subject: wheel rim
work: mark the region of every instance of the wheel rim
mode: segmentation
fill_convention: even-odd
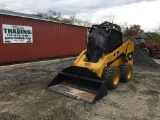
[[[119,81],[120,77],[119,72],[118,71],[114,73],[114,76],[113,81],[114,85],[117,85]]]
[[[130,79],[132,74],[132,69],[130,67],[127,72],[127,78]]]

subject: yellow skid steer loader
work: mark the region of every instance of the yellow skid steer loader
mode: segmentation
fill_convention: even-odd
[[[122,38],[122,34],[119,26],[108,22],[105,22],[99,25],[94,25],[88,30],[89,32],[87,42],[87,49],[82,52],[75,61],[73,66],[71,66],[63,70],[50,82],[48,86],[50,90],[54,91],[67,96],[85,101],[92,103],[100,99],[106,95],[107,95],[107,89],[114,89],[118,87],[119,81],[126,82],[128,82],[131,78],[132,74],[133,56],[134,48],[134,44],[131,40],[125,41],[123,44]]]

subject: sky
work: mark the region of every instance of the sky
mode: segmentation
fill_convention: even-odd
[[[160,0],[24,0],[26,1],[20,0],[0,0],[0,8],[3,9],[7,9],[12,11],[31,14],[35,14],[39,12],[46,12],[50,10],[57,11],[55,12],[60,12],[65,16],[75,15],[77,19],[78,18],[84,20],[89,20],[93,22],[100,23],[107,20],[110,21],[114,16],[114,23],[120,24],[122,25],[126,24],[129,26],[135,24],[141,25],[141,28],[147,32],[148,31],[155,31],[160,25]]]

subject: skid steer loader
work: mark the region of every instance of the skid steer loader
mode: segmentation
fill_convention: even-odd
[[[133,57],[134,47],[134,43],[130,40],[127,41],[123,43],[122,38],[122,34],[119,26],[108,22],[104,22],[104,23],[98,25],[94,25],[90,28],[89,29],[87,44],[87,49],[82,52],[75,61],[73,66],[71,66],[63,70],[50,82],[48,86],[50,90],[54,91],[59,93],[73,98],[78,99],[92,103],[100,99],[106,95],[108,94],[107,89],[113,89],[117,88],[118,85],[120,80],[123,82],[127,82],[131,79],[132,73]]]

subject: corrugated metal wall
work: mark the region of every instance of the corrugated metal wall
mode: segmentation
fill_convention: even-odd
[[[30,60],[40,58],[44,58],[60,56],[75,54],[79,53],[86,48],[87,28],[83,27],[76,26],[58,23],[44,21],[18,17],[4,15],[0,15],[0,23],[1,27],[0,32],[0,63],[3,63],[17,61]],[[28,44],[26,43],[22,44],[24,43],[5,44],[3,43],[2,28],[2,24],[7,24],[25,26],[32,26],[33,36],[33,43]]]

